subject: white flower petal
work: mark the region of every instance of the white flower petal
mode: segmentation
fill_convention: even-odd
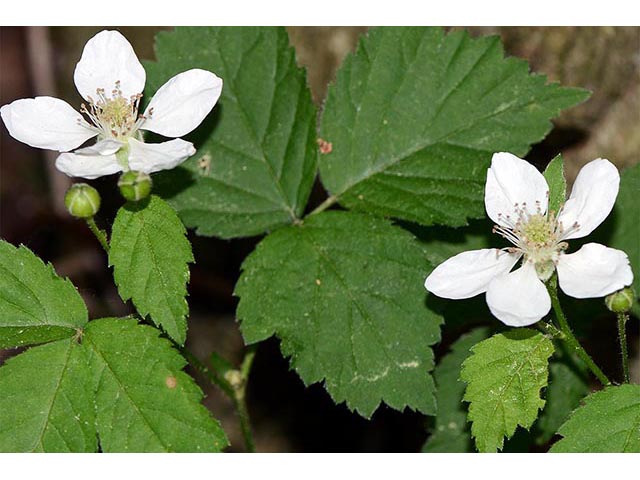
[[[33,147],[65,152],[74,149],[89,139],[97,135],[96,131],[90,128],[89,124],[83,120],[81,114],[74,110],[68,103],[56,98],[43,96],[30,99],[20,99],[1,107],[0,114],[2,119],[11,136],[16,139]]]
[[[116,173],[122,171],[122,167],[118,162],[115,155],[94,155],[70,153],[62,153],[56,160],[56,168],[60,171],[72,177],[82,177],[88,179],[94,179],[99,177]]]
[[[128,99],[133,95],[142,93],[146,79],[146,74],[132,47],[126,38],[118,32],[105,30],[97,34],[86,43],[80,60],[76,66],[74,74],[74,81],[81,96],[87,100],[91,97],[96,99],[96,91],[99,87],[105,90],[106,95],[110,97],[117,81],[120,81],[120,88],[124,97]]]
[[[104,139],[89,147],[79,149],[74,152],[75,154],[90,155],[111,155],[116,153],[124,144],[118,140],[112,139]]]
[[[520,208],[524,207],[528,213],[533,214],[538,212],[545,213],[548,205],[548,185],[543,175],[531,164],[509,153],[502,152],[493,154],[491,166],[488,170],[485,191],[485,207],[488,215],[493,221],[502,226],[510,226],[510,222],[504,219],[508,214],[514,223],[518,218],[516,204]]]
[[[131,170],[136,170],[151,173],[163,170],[171,169],[178,165],[197,152],[192,144],[181,139],[175,139],[167,142],[152,144],[143,143],[134,139],[129,139],[129,166]]]
[[[595,243],[589,243],[582,246],[577,252],[570,254],[561,254],[558,261],[557,268],[559,284],[561,288],[567,295],[577,298],[592,298],[605,296],[631,284],[633,280],[633,275],[627,255],[623,251],[611,248]]]
[[[530,262],[525,262],[522,267],[510,273],[498,276],[489,285],[486,295],[486,301],[493,315],[508,326],[520,327],[530,325],[537,322],[549,312],[551,307],[550,297],[544,285],[537,276],[534,265]]]
[[[563,235],[563,239],[581,238],[586,236],[598,227],[611,212],[618,193],[620,178],[618,170],[612,163],[605,159],[596,159],[585,165],[578,173],[569,198],[562,209],[558,218],[567,234]],[[571,228],[577,222],[578,226],[577,230]]]
[[[498,275],[508,272],[519,259],[521,255],[508,253],[497,249],[484,249],[464,252],[450,258],[438,266],[427,278],[425,282],[425,288],[439,297],[455,299],[469,298],[481,293],[485,292],[490,282]]]
[[[221,93],[223,83],[221,79],[209,71],[198,69],[193,69],[174,76],[158,90],[147,107],[144,115],[149,118],[140,127],[167,137],[177,137],[187,134],[197,127],[210,112],[216,103]]]

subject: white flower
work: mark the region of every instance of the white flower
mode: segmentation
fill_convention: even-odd
[[[535,323],[547,314],[551,307],[550,298],[544,283],[557,270],[559,285],[567,295],[577,298],[602,297],[631,284],[634,278],[625,252],[594,243],[587,243],[575,253],[566,254],[567,240],[584,237],[593,231],[611,212],[618,192],[620,178],[617,168],[606,159],[594,159],[580,170],[569,198],[558,212],[547,212],[549,190],[544,176],[531,164],[509,153],[495,153],[488,171],[485,192],[485,205],[488,216],[496,223],[494,231],[509,240],[515,246],[504,249],[484,249],[460,253],[438,266],[424,282],[427,290],[441,297],[453,299],[469,298],[486,291],[486,301],[493,315],[506,324],[512,326],[525,326]],[[510,271],[522,257],[522,267]]]
[[[17,100],[0,108],[1,117],[10,134],[16,139],[33,147],[68,152],[78,147],[91,138],[97,137],[97,144],[77,150],[73,153],[63,153],[56,159],[56,167],[67,175],[91,179],[121,171],[136,170],[150,173],[175,167],[195,153],[193,144],[177,138],[195,129],[212,109],[221,94],[222,80],[209,71],[194,69],[176,75],[160,88],[150,102],[143,115],[138,116],[138,107],[146,79],[145,71],[129,42],[118,31],[102,31],[88,41],[74,72],[74,80],[79,93],[88,103],[81,108],[87,119],[62,100],[51,97],[41,97]],[[143,142],[141,130],[146,130],[176,139],[162,143],[148,144]]]

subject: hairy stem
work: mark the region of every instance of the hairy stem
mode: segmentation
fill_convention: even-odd
[[[93,216],[86,219],[87,224],[94,235],[96,237],[107,254],[109,254],[109,246],[106,232],[98,227]]]
[[[182,354],[193,367],[202,374],[213,384],[220,388],[229,398],[234,399],[234,394],[233,389],[227,380],[226,380],[221,376],[211,370],[192,353],[184,347],[179,350]]]
[[[248,380],[255,355],[255,346],[248,347],[239,370],[233,369],[222,371],[217,371],[214,366],[212,369],[199,360],[195,355],[185,348],[180,348],[181,353],[189,362],[192,366],[207,378],[210,382],[218,387],[231,399],[238,414],[242,434],[247,452],[255,453],[255,447],[246,400],[246,389]]]
[[[235,389],[235,401],[240,421],[241,429],[247,452],[251,453],[255,452],[255,447],[246,400],[246,388],[256,351],[255,346],[249,346],[246,352],[240,368],[241,381]]]
[[[629,383],[630,379],[628,359],[627,341],[626,330],[626,323],[628,319],[628,314],[624,313],[617,313],[617,320],[619,338],[622,360],[622,366],[624,378],[624,383]]]
[[[338,199],[334,196],[330,196],[324,201],[309,214],[309,216],[314,215],[323,211],[330,207],[336,203]]]
[[[571,329],[565,316],[559,301],[557,286],[557,276],[554,274],[549,280],[547,284],[547,288],[550,295],[553,309],[560,326],[561,331],[565,337],[564,339],[567,343],[570,349],[576,353],[604,386],[612,384],[607,377],[591,358],[578,341]]]

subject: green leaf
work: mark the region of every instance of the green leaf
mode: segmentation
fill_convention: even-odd
[[[552,211],[557,215],[566,198],[566,180],[564,174],[564,168],[562,156],[559,153],[549,164],[546,168],[543,174],[549,186],[549,198],[548,211]]]
[[[640,319],[640,240],[640,223],[638,219],[640,215],[640,206],[637,201],[640,196],[640,164],[621,171],[621,177],[619,193],[612,213],[604,223],[590,236],[589,241],[601,243],[610,247],[622,250],[627,253],[634,275],[633,287],[637,298],[631,311]]]
[[[436,394],[437,412],[435,419],[435,431],[428,439],[423,448],[423,452],[462,453],[473,451],[473,444],[467,421],[467,410],[463,402],[465,386],[459,379],[462,363],[468,358],[471,353],[470,349],[477,343],[487,338],[489,334],[489,328],[478,328],[462,336],[452,345],[450,353],[444,356],[433,372],[437,390]]]
[[[303,70],[296,66],[294,53],[284,29],[272,27],[242,27],[198,28],[178,28],[173,32],[160,32],[156,38],[156,62],[147,63],[147,95],[151,95],[174,74],[193,68],[203,68],[214,72],[225,81],[221,98],[209,118],[192,138],[199,152],[180,169],[158,176],[157,187],[176,209],[187,226],[197,228],[197,233],[227,238],[256,235],[295,221],[303,212],[315,178],[317,153],[315,125],[316,114]]]
[[[188,263],[193,261],[191,246],[185,235],[186,231],[175,211],[163,200],[156,196],[150,196],[148,202],[128,203],[119,210],[113,225],[112,236],[110,244],[109,262],[114,268],[114,276],[120,295],[125,301],[131,298],[141,316],[149,315],[155,324],[162,327],[170,337],[180,344],[184,343],[186,337],[188,306],[185,297],[187,293],[186,285],[189,279]]]
[[[159,331],[151,327],[137,324],[134,319],[103,319],[89,322],[82,342],[88,352],[96,393],[96,421],[102,450],[106,452],[210,452],[219,451],[227,445],[226,435],[201,403],[202,393],[191,377],[182,371],[186,362],[166,339],[158,338]]]
[[[522,157],[532,144],[544,138],[552,126],[549,120],[561,111],[586,99],[589,94],[583,90],[547,85],[545,76],[529,75],[527,62],[513,58],[503,58],[503,49],[498,37],[471,39],[465,31],[456,31],[445,35],[441,28],[381,27],[370,31],[361,41],[356,54],[347,58],[338,72],[336,82],[330,89],[322,118],[321,137],[332,144],[332,153],[320,157],[320,171],[323,184],[346,207],[399,218],[423,224],[465,225],[468,218],[484,217],[483,192],[486,172],[492,153],[506,150]]]
[[[548,442],[555,434],[560,426],[566,421],[570,414],[579,404],[581,399],[589,393],[589,387],[586,366],[579,360],[568,359],[564,354],[562,359],[550,362],[550,378],[545,397],[545,406],[535,426],[537,435],[536,442],[542,444]]]
[[[97,448],[97,439],[94,421],[94,407],[92,399],[91,381],[82,347],[72,338],[32,348],[21,354],[8,360],[0,371],[0,452],[95,452]]]
[[[10,347],[47,342],[73,336],[79,328],[83,327],[88,319],[86,306],[75,288],[68,279],[59,278],[50,264],[45,264],[24,245],[18,248],[0,239],[0,349]]]
[[[625,453],[629,452],[640,453],[640,385],[628,384],[608,387],[587,397],[583,406],[575,410],[569,419],[560,429],[558,433],[564,437],[552,447],[551,452],[570,452],[593,453],[599,452],[616,453]]]
[[[324,379],[326,388],[336,403],[346,401],[349,408],[368,418],[382,401],[393,408],[401,410],[406,406],[427,413],[435,412],[433,380],[428,373],[433,367],[433,353],[429,347],[439,340],[441,318],[426,308],[425,301],[424,278],[433,268],[427,261],[423,250],[410,234],[384,220],[360,214],[334,211],[311,216],[301,225],[278,230],[265,238],[245,261],[235,292],[240,298],[237,313],[246,343],[255,343],[276,334],[282,341],[281,348],[307,385]]]
[[[473,354],[463,363],[461,378],[467,384],[464,400],[470,402],[468,419],[472,422],[472,434],[475,439],[478,450],[482,452],[493,452],[502,448],[505,436],[511,438],[518,425],[528,429],[536,419],[539,411],[546,402],[540,398],[540,391],[547,385],[548,369],[548,358],[553,354],[553,345],[550,339],[538,332],[525,328],[521,328],[498,334],[477,344],[472,348]]]

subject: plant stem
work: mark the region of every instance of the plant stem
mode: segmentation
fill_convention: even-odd
[[[107,238],[106,232],[100,229],[97,225],[93,216],[86,219],[86,222],[92,232],[98,240],[103,248],[108,255],[109,253],[109,246]]]
[[[628,314],[624,313],[618,313],[617,315],[618,323],[618,330],[622,360],[622,364],[624,379],[625,384],[630,382],[628,358],[627,342],[626,331],[626,323],[628,319]]]
[[[256,346],[251,344],[247,349],[243,360],[241,366],[240,370],[243,380],[247,381],[250,374],[250,371],[253,364],[254,359],[256,352]]]
[[[241,429],[247,452],[251,453],[255,452],[255,447],[246,400],[246,387],[255,355],[256,350],[255,346],[249,346],[246,352],[240,368],[240,374],[242,380],[234,390],[236,407],[239,415]]]
[[[564,338],[571,350],[575,351],[580,358],[584,361],[587,366],[604,386],[612,384],[606,376],[580,344],[571,329],[565,316],[559,301],[557,287],[557,276],[554,274],[549,280],[547,284],[547,288],[550,295],[553,309],[560,326],[560,330],[564,334]]]
[[[213,372],[192,353],[185,348],[181,348],[180,350],[182,354],[192,366],[210,380],[215,385],[221,389],[229,398],[234,399],[234,390],[227,380]]]
[[[248,379],[255,355],[255,346],[248,347],[239,370],[232,369],[225,372],[212,371],[209,367],[199,360],[195,355],[185,348],[180,348],[180,351],[193,367],[209,379],[212,383],[218,387],[231,399],[238,414],[242,434],[247,452],[251,453],[255,452],[255,447],[246,400],[246,390]]]
[[[338,198],[334,196],[330,196],[324,201],[309,214],[309,216],[314,215],[321,212],[325,210],[337,202]]]

